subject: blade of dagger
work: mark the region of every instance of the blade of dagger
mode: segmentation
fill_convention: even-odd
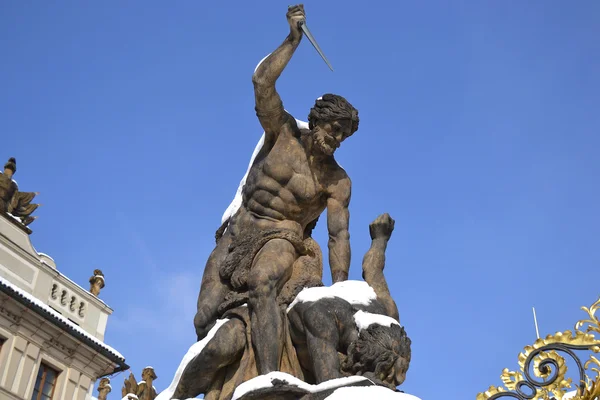
[[[333,72],[333,68],[328,60],[320,48],[318,44],[309,30],[307,26],[303,21],[299,21],[298,24],[301,29],[316,50],[325,62],[330,69]]]

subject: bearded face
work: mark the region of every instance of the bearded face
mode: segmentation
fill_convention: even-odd
[[[316,150],[328,156],[332,156],[337,148],[339,148],[341,144],[346,138],[352,134],[352,122],[349,120],[338,120],[334,121],[319,121],[313,126],[312,133]]]

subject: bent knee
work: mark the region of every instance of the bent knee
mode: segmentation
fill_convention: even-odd
[[[209,330],[214,326],[215,320],[215,314],[211,313],[206,309],[199,309],[196,314],[194,318],[194,325],[198,339],[199,340],[205,337]]]
[[[278,286],[278,282],[281,278],[275,274],[271,274],[267,271],[251,271],[248,277],[248,289],[250,298],[263,296],[274,292]]]
[[[291,243],[282,239],[274,239],[266,243],[256,256],[253,263],[248,276],[248,287],[250,292],[258,291],[267,292],[272,291],[281,286],[291,275],[293,264],[297,257],[295,249]]]

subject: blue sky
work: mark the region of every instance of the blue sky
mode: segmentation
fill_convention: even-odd
[[[591,304],[600,293],[597,276],[600,254],[599,130],[600,126],[600,29],[597,22],[600,3],[547,1],[333,2],[306,2],[307,23],[336,70],[332,73],[305,39],[277,85],[286,107],[296,117],[304,120],[315,99],[327,91],[343,95],[360,110],[361,128],[336,154],[353,181],[351,209],[352,279],[360,279],[360,261],[369,244],[368,225],[379,213],[388,212],[397,220],[387,259],[387,278],[413,345],[413,358],[404,390],[427,400],[443,392],[447,399],[464,399],[499,383],[503,367],[516,368],[518,352],[535,338],[530,306],[536,306],[542,335],[569,328],[584,315],[578,307]],[[233,196],[262,130],[254,114],[251,74],[258,61],[277,46],[289,32],[285,17],[288,3],[277,1],[249,2],[41,2],[7,1],[0,3],[0,133],[0,161],[14,155],[18,162],[17,180],[24,191],[40,191],[41,208],[31,238],[37,249],[53,256],[60,271],[85,287],[93,269],[102,268],[108,281],[100,296],[116,310],[108,323],[106,342],[120,350],[138,377],[145,365],[155,366],[159,391],[168,385],[180,359],[195,339],[192,321],[202,269],[214,243],[214,231]],[[315,233],[318,241],[325,246],[327,233],[322,222]],[[124,373],[113,379],[113,397],[118,398]]]

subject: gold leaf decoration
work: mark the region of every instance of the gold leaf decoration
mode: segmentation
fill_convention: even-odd
[[[504,389],[500,387],[490,386],[487,391],[486,391],[477,395],[476,400],[486,400],[493,396],[494,395],[505,391]]]
[[[534,367],[533,371],[536,376],[545,379],[552,377],[556,374],[558,375],[554,382],[544,387],[545,390],[553,393],[555,397],[560,398],[571,388],[572,379],[570,378],[565,380],[565,376],[567,371],[566,360],[555,351],[546,352],[542,351],[538,355],[534,357]],[[554,366],[546,365],[542,369],[541,365],[548,359],[554,360],[558,366],[558,371],[553,371]]]
[[[512,391],[516,389],[516,383],[520,381],[525,380],[524,379],[523,375],[519,372],[510,371],[506,368],[502,371],[501,378],[502,382],[503,380],[504,385],[507,389]]]
[[[600,327],[599,322],[595,315],[596,311],[600,308],[600,297],[597,301],[588,308],[584,307],[580,308],[585,311],[588,315],[590,319],[578,321],[575,326],[575,330],[580,330],[583,326],[587,325],[585,332],[591,332],[591,331],[600,333]]]
[[[507,368],[503,369],[501,377],[504,387],[498,387],[492,386],[486,391],[477,395],[477,400],[486,400],[497,395],[496,397],[515,398],[519,382],[527,382],[525,375],[525,363],[531,355],[533,364],[532,372],[536,377],[542,379],[537,381],[543,387],[537,386],[533,398],[537,400],[560,400],[568,398],[572,400],[600,400],[600,360],[591,354],[584,365],[585,381],[579,383],[579,374],[576,369],[577,379],[577,384],[573,385],[573,378],[567,378],[568,369],[566,361],[562,354],[561,346],[548,346],[559,344],[576,351],[592,351],[600,354],[600,339],[596,337],[596,333],[600,333],[600,323],[595,313],[600,309],[600,298],[589,307],[580,308],[587,313],[588,318],[577,322],[574,332],[568,330],[537,339],[532,345],[525,346],[518,358],[519,371],[511,371]],[[512,396],[501,396],[506,392],[512,392]],[[541,383],[547,380],[553,381],[546,385]],[[583,384],[583,389],[579,386]]]

